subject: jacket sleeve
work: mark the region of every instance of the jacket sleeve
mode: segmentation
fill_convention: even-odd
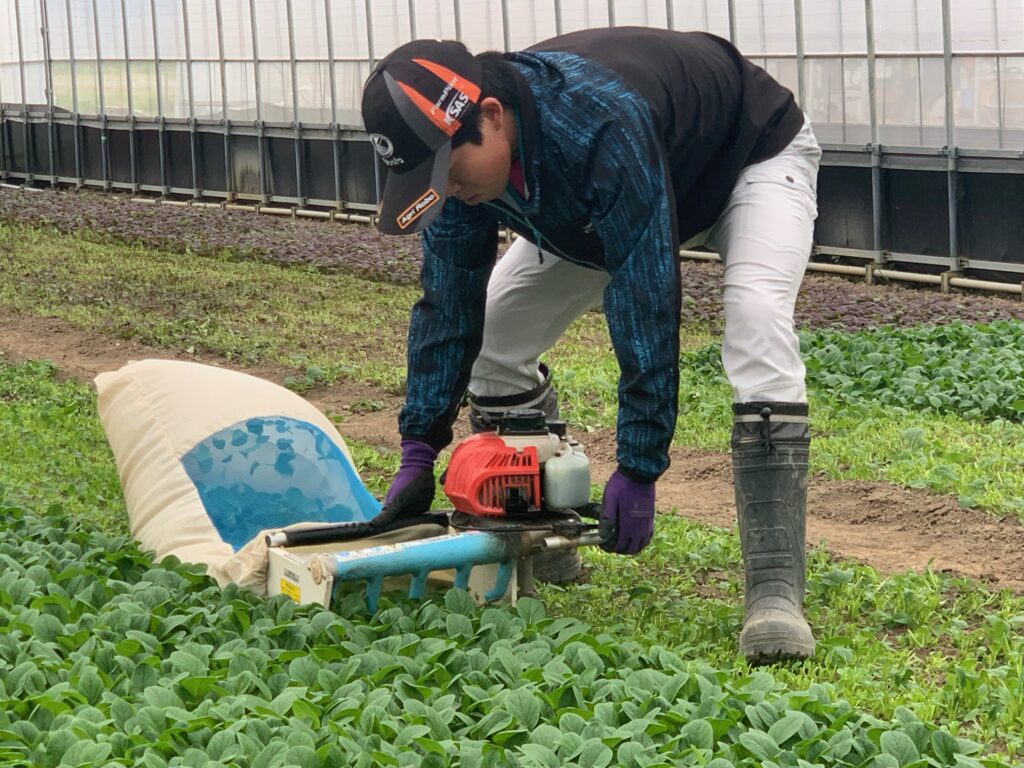
[[[481,348],[487,283],[497,254],[497,223],[484,208],[467,206],[459,201],[449,198],[439,218],[427,228],[422,237],[423,259],[421,274],[422,295],[411,312],[408,334],[406,401],[399,417],[399,430],[403,438],[420,440],[439,450],[451,443],[453,423],[468,382],[472,365]]]
[[[664,156],[646,109],[637,103],[621,102],[618,119],[599,130],[589,165],[592,223],[601,240],[611,280],[604,293],[604,310],[621,373],[618,389],[617,458],[621,470],[635,481],[652,482],[669,467],[668,449],[674,432],[678,406],[678,357],[681,290],[671,182],[666,172]]]

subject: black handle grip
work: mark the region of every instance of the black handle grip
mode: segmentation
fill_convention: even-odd
[[[576,513],[582,517],[599,520],[598,532],[602,539],[601,548],[607,551],[611,551],[611,547],[615,544],[618,538],[618,529],[616,524],[612,520],[608,519],[603,516],[604,511],[603,504],[599,502],[591,502],[575,508]]]

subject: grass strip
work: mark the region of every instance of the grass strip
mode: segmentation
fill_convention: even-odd
[[[403,391],[407,311],[418,295],[415,289],[300,268],[287,268],[241,259],[227,252],[202,258],[129,245],[88,233],[64,236],[50,229],[0,223],[0,249],[10,255],[0,267],[0,304],[27,314],[59,316],[83,328],[134,338],[158,347],[208,352],[246,363],[272,362],[298,368],[289,385],[299,389],[348,378],[370,383],[395,393]],[[967,506],[981,506],[996,513],[1024,515],[1024,426],[1014,420],[986,415],[994,407],[1017,407],[1016,400],[998,395],[996,387],[1016,386],[1010,372],[1020,359],[1022,324],[1001,320],[983,328],[963,325],[870,331],[853,335],[823,330],[806,336],[814,436],[813,469],[836,479],[880,479],[955,495]],[[556,376],[565,415],[576,433],[615,427],[618,369],[602,316],[588,312],[547,356]],[[680,416],[674,440],[680,445],[726,451],[730,425],[731,392],[721,373],[716,347],[706,327],[685,325],[681,341]],[[927,375],[905,373],[916,365],[938,371],[934,384]],[[897,393],[909,386],[920,387],[918,403]],[[832,361],[843,343],[851,348],[848,362]],[[982,352],[992,364],[969,366],[972,356]],[[972,419],[950,411],[955,398]],[[915,350],[921,343],[930,351],[923,359]],[[939,410],[930,401],[941,396]],[[835,385],[839,375],[848,386]]]

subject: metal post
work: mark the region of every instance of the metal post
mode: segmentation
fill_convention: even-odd
[[[156,74],[157,115],[160,173],[161,195],[166,196],[169,191],[169,187],[167,175],[167,161],[165,145],[165,131],[161,76],[161,61],[157,28],[156,0],[150,0],[151,14],[151,23],[153,39]]]
[[[737,38],[736,15],[735,0],[728,0],[729,39],[735,46]]]
[[[409,0],[408,5],[408,9],[410,24],[410,36],[413,40],[417,39],[416,24],[416,7],[415,0]]]
[[[6,138],[7,130],[5,122],[4,98],[2,84],[2,78],[0,78],[0,181],[6,181],[8,177],[7,142]]]
[[[502,24],[504,51],[511,51],[511,39],[509,13],[508,0],[502,0],[500,7],[501,8]]]
[[[255,0],[249,0],[250,8],[250,20],[254,65],[254,79],[257,113],[256,127],[257,131],[260,193],[261,204],[268,203],[267,184],[265,169],[265,128],[263,118],[263,109],[261,91],[260,64],[257,29],[257,19],[255,5]]]
[[[997,137],[998,147],[1003,149],[1004,137],[1005,121],[1002,92],[1003,88],[1002,83],[1002,78],[1001,57],[995,57],[996,71],[997,99],[997,116],[998,120]],[[998,9],[998,4],[997,0],[992,0],[993,26],[993,39],[994,47],[997,51],[1001,48],[999,40]]]
[[[295,43],[293,4],[292,0],[286,0],[286,4],[292,91],[293,89],[293,123],[295,142],[294,152],[297,196],[299,200],[298,206],[303,208],[306,204],[302,166],[302,136],[301,121],[299,117],[299,100]]]
[[[951,22],[950,0],[942,0],[943,50],[945,90],[945,98],[947,173],[947,199],[949,223],[949,248],[950,270],[959,271],[957,218],[958,212],[956,197],[957,181],[957,153],[955,143],[955,117],[953,84]]]
[[[337,114],[337,99],[332,14],[331,9],[331,0],[324,0],[325,14],[327,29],[327,45],[329,69],[331,109],[331,139],[333,159],[335,195],[335,204],[338,211],[343,210],[341,167],[341,152]],[[411,20],[414,7],[414,1],[410,0],[409,7]]]
[[[7,147],[6,136],[7,131],[5,121],[4,99],[2,83],[2,78],[0,78],[0,181],[6,181],[8,177]]]
[[[806,88],[805,65],[805,46],[803,16],[803,0],[794,0],[795,35],[796,39],[798,94],[798,101],[800,108],[806,111]]]
[[[23,46],[23,39],[20,8],[20,2],[15,1],[14,5],[15,11],[15,19],[19,56],[19,70],[21,93],[23,145],[26,184],[31,184],[33,180],[32,168],[30,164],[30,143],[28,101],[26,91],[25,64]]]
[[[367,46],[369,61],[369,65],[372,70],[376,65],[376,59],[375,55],[373,26],[371,10],[371,0],[365,0],[367,28]],[[382,196],[382,181],[379,154],[374,150],[373,155],[375,196],[375,204],[379,206]],[[456,25],[461,24],[456,16]],[[456,11],[459,9],[456,4]]]
[[[99,24],[97,0],[93,0],[92,4],[94,33],[96,42],[98,105],[101,122],[100,148],[101,152],[101,171],[104,190],[110,190],[109,153],[109,141],[107,117],[105,103],[105,87],[103,75],[103,66],[102,47]]]
[[[924,145],[923,134],[923,96],[922,73],[921,63],[922,59],[919,55],[916,60],[917,64],[918,96],[919,120],[919,144]],[[914,41],[914,51],[919,53],[921,48],[920,45],[920,37],[918,5],[917,0],[913,0],[912,7],[912,26]]]
[[[845,79],[845,57],[840,59],[840,76],[842,140],[843,144],[847,142],[847,127],[846,104]],[[845,41],[842,11],[842,0],[836,0],[839,38],[839,48],[841,52],[845,53]]]
[[[369,65],[372,70],[376,65],[376,61],[374,41],[373,21],[372,16],[372,0],[365,0],[364,4],[367,26],[367,46],[369,61]]]
[[[215,5],[220,76],[222,100],[222,109],[223,143],[225,178],[225,200],[229,202],[235,199],[230,146],[230,128],[229,105],[227,92],[225,51],[223,27],[222,0],[216,0]]]
[[[674,5],[673,0],[666,0],[666,25],[667,29],[672,30],[674,29]]]
[[[608,26],[613,28],[615,25],[615,13],[614,0],[607,0]]]
[[[881,150],[879,142],[879,131],[877,110],[876,55],[874,27],[873,0],[865,0],[865,11],[867,54],[869,99],[872,188],[873,246],[875,263],[883,263],[882,240],[882,220]]]
[[[126,0],[121,0],[122,22],[122,31],[125,54],[126,79],[128,108],[128,119],[130,162],[130,177],[133,192],[139,192],[139,184],[137,166],[137,157],[134,106],[131,71],[131,60],[129,42]]]
[[[461,8],[460,0],[453,0],[453,8],[455,28],[455,34],[456,40],[462,40],[462,31]]]
[[[44,49],[44,61],[46,81],[47,117],[48,133],[50,184],[52,188],[57,186],[55,158],[55,145],[56,139],[53,119],[54,105],[53,97],[52,56],[50,41],[47,5],[45,0],[40,0],[41,18],[43,25],[41,29]]]
[[[765,14],[764,0],[759,0],[760,22],[760,49],[762,53],[767,52],[767,46],[765,24],[766,23]]]
[[[181,0],[182,16],[183,20],[186,63],[186,75],[188,106],[188,119],[190,139],[190,149],[193,195],[193,198],[199,198],[201,194],[199,182],[197,125],[195,112],[194,89],[192,66],[191,37],[187,0]]]
[[[72,89],[74,165],[76,182],[78,189],[84,185],[81,156],[80,117],[80,111],[78,95],[76,58],[74,44],[74,30],[71,18],[71,0],[65,0],[65,6],[69,51],[69,65]]]
[[[556,36],[562,34],[563,25],[562,14],[561,0],[554,0],[555,21],[556,31]]]

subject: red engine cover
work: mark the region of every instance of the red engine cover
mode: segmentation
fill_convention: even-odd
[[[540,468],[536,448],[529,446],[521,451],[509,446],[494,432],[485,432],[467,438],[456,447],[449,462],[443,490],[456,510],[470,514],[488,516],[500,516],[506,514],[506,502],[511,498],[524,499],[530,509],[540,508]]]

